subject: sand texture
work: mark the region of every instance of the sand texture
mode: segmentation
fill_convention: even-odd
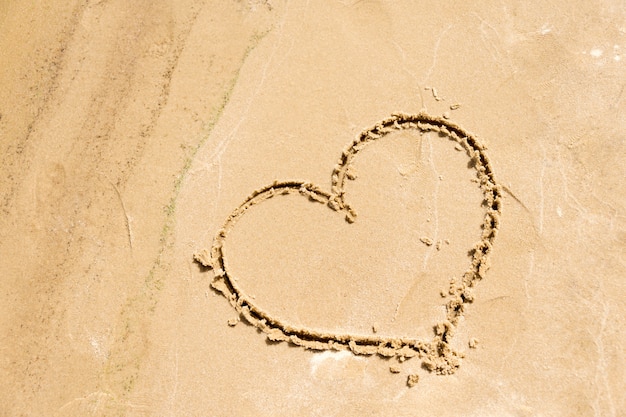
[[[390,416],[626,416],[626,192],[626,9],[623,2],[427,2],[358,0],[325,2],[226,0],[59,2],[0,1],[0,416]]]

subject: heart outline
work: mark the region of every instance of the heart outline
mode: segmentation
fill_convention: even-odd
[[[286,342],[312,350],[348,350],[355,354],[405,358],[419,356],[426,368],[440,374],[452,374],[460,365],[460,359],[463,355],[450,346],[451,339],[467,304],[473,301],[472,289],[484,276],[488,268],[488,257],[497,234],[502,204],[502,191],[495,179],[492,168],[484,147],[475,136],[448,120],[422,113],[414,114],[395,113],[370,128],[363,131],[342,154],[331,175],[331,193],[325,191],[311,183],[303,181],[277,181],[253,192],[247,199],[230,214],[214,239],[210,254],[206,249],[194,255],[194,260],[215,272],[211,287],[225,296],[241,317],[264,333],[270,342]],[[281,195],[299,194],[344,215],[349,224],[356,220],[356,211],[345,202],[345,190],[346,180],[355,178],[350,174],[350,163],[368,144],[383,138],[391,132],[413,129],[422,133],[433,132],[457,142],[465,149],[476,172],[484,198],[485,214],[483,220],[481,238],[469,252],[471,259],[470,267],[463,275],[460,282],[452,281],[447,292],[446,319],[433,327],[434,335],[432,340],[427,341],[406,337],[385,337],[321,332],[305,327],[294,327],[258,307],[252,298],[245,293],[228,273],[223,248],[228,232],[234,228],[237,221],[249,208],[266,200]]]

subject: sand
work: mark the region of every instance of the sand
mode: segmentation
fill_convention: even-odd
[[[626,413],[625,299],[626,195],[621,184],[626,176],[626,11],[620,2],[472,3],[347,1],[334,3],[241,1],[113,2],[3,2],[0,6],[0,348],[0,416],[279,415],[476,415],[617,416]]]

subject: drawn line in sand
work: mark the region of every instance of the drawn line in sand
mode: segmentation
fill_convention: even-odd
[[[277,181],[253,192],[244,202],[231,213],[214,239],[210,252],[205,249],[193,255],[197,262],[214,271],[212,287],[224,295],[243,319],[263,332],[271,342],[286,342],[312,350],[348,350],[359,355],[379,355],[385,357],[397,357],[401,360],[416,356],[421,358],[426,368],[439,374],[452,374],[458,368],[463,354],[454,350],[450,344],[452,337],[467,304],[473,301],[473,288],[485,275],[488,265],[488,256],[492,249],[499,225],[502,201],[502,192],[494,177],[493,171],[484,147],[477,138],[449,120],[422,113],[412,115],[397,113],[362,132],[342,154],[332,174],[331,191],[327,192],[308,182],[300,181]],[[422,133],[434,132],[455,142],[465,150],[476,172],[477,180],[484,197],[483,203],[485,210],[480,239],[469,252],[471,259],[470,266],[459,280],[453,279],[443,295],[447,294],[446,319],[433,327],[433,340],[426,341],[408,337],[387,337],[321,332],[305,327],[295,327],[259,307],[229,274],[226,268],[223,247],[229,232],[234,228],[237,221],[252,207],[274,197],[296,194],[327,207],[345,216],[346,222],[353,223],[357,218],[357,213],[345,200],[345,190],[346,180],[354,179],[351,170],[351,163],[360,151],[370,143],[381,139],[390,133],[409,129],[416,130]]]

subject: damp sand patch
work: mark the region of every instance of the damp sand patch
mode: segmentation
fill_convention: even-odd
[[[211,249],[198,252],[194,256],[196,261],[213,271],[212,287],[225,296],[241,318],[251,325],[256,327],[272,342],[285,342],[308,349],[317,350],[346,350],[358,355],[378,355],[384,357],[397,357],[402,360],[413,357],[420,357],[425,368],[440,374],[451,374],[459,367],[462,354],[454,350],[450,344],[457,326],[468,304],[474,300],[473,288],[485,275],[488,268],[488,257],[492,249],[498,229],[502,196],[484,147],[477,138],[449,120],[422,113],[411,115],[397,113],[361,133],[342,153],[331,175],[331,187],[329,191],[307,181],[278,181],[256,190],[230,214],[214,239]],[[322,331],[304,326],[297,326],[258,304],[250,293],[234,277],[228,267],[229,263],[224,251],[224,245],[230,233],[245,213],[271,199],[279,199],[285,196],[296,196],[307,200],[325,210],[330,210],[350,224],[358,222],[358,210],[351,206],[346,195],[346,184],[355,178],[353,163],[360,152],[370,144],[384,139],[391,133],[405,130],[413,130],[421,133],[434,132],[439,138],[451,140],[468,155],[468,163],[475,171],[475,180],[482,193],[484,214],[482,219],[480,236],[471,248],[467,248],[469,255],[469,265],[460,278],[446,280],[447,286],[440,292],[445,299],[445,319],[432,325],[432,335],[430,339],[406,335],[395,337]],[[442,242],[427,241],[431,245],[441,246]]]

